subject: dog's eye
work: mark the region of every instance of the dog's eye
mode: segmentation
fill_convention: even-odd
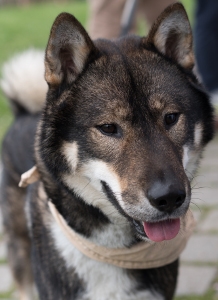
[[[117,126],[114,124],[105,124],[97,127],[99,128],[99,129],[103,134],[112,135],[117,133]]]
[[[171,113],[173,114],[169,114],[165,115],[165,124],[169,126],[170,125],[172,125],[176,123],[178,119],[178,115],[180,114],[177,113]]]

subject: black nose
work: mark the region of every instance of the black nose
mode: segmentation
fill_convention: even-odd
[[[159,210],[162,211],[170,213],[174,211],[174,210],[182,205],[185,200],[186,196],[186,193],[184,189],[175,185],[164,185],[161,183],[155,183],[148,191],[147,196],[152,206],[153,206]]]

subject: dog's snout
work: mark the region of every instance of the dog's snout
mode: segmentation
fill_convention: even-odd
[[[151,187],[148,191],[147,196],[152,206],[153,206],[159,210],[162,211],[170,213],[172,212],[183,204],[185,200],[186,196],[185,188],[184,190],[183,188],[176,186],[178,185],[173,185],[167,186],[160,183],[157,183]]]

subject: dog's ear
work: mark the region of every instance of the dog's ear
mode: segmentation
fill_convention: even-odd
[[[167,7],[154,23],[145,41],[145,47],[155,47],[159,52],[175,61],[180,65],[185,68],[192,69],[194,65],[194,58],[192,40],[192,33],[189,21],[185,10],[182,4],[176,3]]]
[[[97,50],[94,45],[87,33],[81,24],[70,14],[66,13],[61,13],[56,19],[52,27],[46,51],[45,56],[45,78],[47,82],[50,86],[56,86],[60,84],[64,79],[68,84],[72,83],[83,70],[89,58],[97,54]]]

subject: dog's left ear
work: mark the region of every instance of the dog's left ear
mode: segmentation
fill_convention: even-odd
[[[85,67],[89,58],[97,54],[97,50],[86,31],[76,18],[70,14],[66,13],[61,13],[56,19],[52,27],[46,51],[45,56],[45,78],[47,82],[50,86],[57,86],[65,80],[66,84],[71,84],[83,70]]]
[[[154,46],[159,52],[175,61],[180,65],[185,68],[192,69],[194,65],[194,58],[192,40],[192,33],[189,21],[185,10],[182,4],[176,3],[167,7],[154,23],[145,41],[145,46],[149,48]]]

